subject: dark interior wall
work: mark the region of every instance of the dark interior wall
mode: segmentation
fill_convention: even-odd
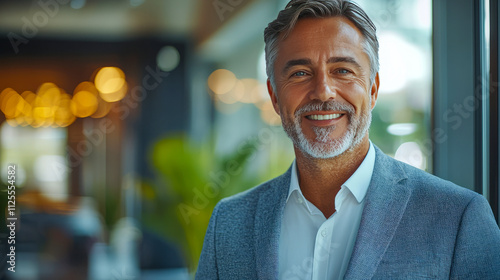
[[[186,44],[180,43],[153,42],[148,46],[147,51],[149,53],[142,66],[143,71],[142,74],[143,80],[149,78],[151,84],[151,88],[146,97],[142,102],[139,117],[137,121],[136,126],[133,130],[137,132],[137,148],[138,170],[140,175],[144,177],[150,177],[153,175],[149,161],[149,153],[152,146],[159,138],[178,133],[185,133],[189,130],[190,112],[190,101],[187,74],[186,58],[188,55],[186,49]],[[180,61],[178,66],[170,72],[165,72],[161,71],[156,68],[156,55],[161,47],[168,45],[175,47],[179,51]],[[146,82],[141,82],[144,86]]]

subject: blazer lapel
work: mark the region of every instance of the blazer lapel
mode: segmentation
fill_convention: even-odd
[[[363,212],[357,237],[348,268],[344,279],[368,279],[372,278],[385,252],[389,245],[403,215],[407,204],[411,195],[411,191],[406,185],[407,176],[397,162],[376,148],[376,158],[374,170],[371,182],[366,197],[366,203]]]
[[[263,191],[260,195],[255,217],[255,248],[256,266],[258,279],[278,279],[278,268],[279,240],[282,218],[286,199],[290,184],[291,168],[286,172],[275,180],[271,181],[267,189]]]

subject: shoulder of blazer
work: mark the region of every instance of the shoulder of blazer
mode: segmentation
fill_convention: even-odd
[[[276,203],[285,197],[288,193],[290,182],[291,166],[285,173],[279,176],[245,191],[223,199],[219,203],[219,207],[222,207],[226,211],[237,211],[241,213],[247,210],[255,210],[260,200],[263,199],[271,204]],[[272,194],[274,196],[268,196]]]
[[[394,184],[403,183],[405,187],[409,188],[413,195],[417,195],[421,193],[428,193],[436,195],[459,197],[468,201],[480,195],[478,193],[449,181],[441,178],[422,170],[397,160],[385,154],[376,146],[376,158],[374,170],[374,174],[372,178],[372,182],[379,180],[377,179],[385,178],[385,181]],[[378,186],[372,186],[376,188]]]
[[[246,191],[224,199],[219,202],[214,210],[211,220],[214,229],[216,250],[218,254],[217,261],[222,269],[219,273],[232,276],[227,279],[266,279],[277,278],[278,249],[280,222],[290,182],[290,170],[280,176]]]
[[[441,213],[436,218],[453,223],[456,231],[460,222],[462,214],[472,200],[481,195],[394,159],[384,154],[380,149],[376,148],[376,156],[373,174],[366,196],[366,200],[355,245],[345,279],[369,279],[373,277],[387,249],[393,241],[393,237],[405,235],[405,231],[414,232],[414,226],[424,225],[420,221],[428,221],[427,217],[436,213]],[[394,244],[404,244],[405,240],[397,239]],[[436,227],[436,231],[444,231],[441,227]]]
[[[261,207],[279,209],[281,205],[284,205],[288,191],[290,182],[291,170],[291,166],[285,173],[277,177],[245,191],[223,199],[217,204],[217,219],[219,222],[230,221],[232,225],[237,226],[253,223],[255,216],[263,211]]]

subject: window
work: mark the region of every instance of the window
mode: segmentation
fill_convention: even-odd
[[[489,201],[493,211],[498,220],[499,199],[498,194],[498,159],[499,155],[498,122],[498,7],[497,1],[482,0],[474,1],[462,0],[454,1],[433,1],[434,65],[433,128],[432,133],[434,146],[433,161],[435,174],[484,195]]]
[[[370,133],[370,139],[386,153],[400,160],[423,170],[432,171],[432,144],[430,138],[430,123],[432,91],[432,19],[431,0],[394,1],[390,0],[360,0],[358,2],[368,14],[377,27],[377,34],[379,39],[380,79],[379,99],[373,113],[373,118]]]
[[[16,184],[17,188],[23,189],[23,192],[36,192],[50,199],[63,201],[67,199],[68,195],[68,170],[66,162],[66,129],[62,128],[40,128],[24,127],[18,126],[14,127],[5,122],[0,127],[0,162],[3,170],[7,170],[7,164],[15,164],[17,169]],[[0,175],[6,175],[6,172],[1,172]],[[3,178],[2,182],[5,182],[7,178]]]

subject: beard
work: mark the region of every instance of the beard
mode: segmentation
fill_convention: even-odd
[[[284,117],[282,119],[282,125],[289,138],[293,141],[294,146],[301,150],[304,154],[314,158],[324,159],[337,157],[347,151],[353,149],[360,144],[370,127],[372,115],[370,109],[363,111],[359,117],[355,115],[355,110],[352,105],[341,103],[334,100],[324,102],[314,101],[305,105],[295,112],[293,121]],[[312,127],[315,137],[314,139],[308,139],[303,132],[301,127],[302,119],[301,115],[314,111],[345,111],[348,119],[347,131],[341,136],[335,139],[331,139],[330,135],[335,131],[336,126],[320,127]]]

